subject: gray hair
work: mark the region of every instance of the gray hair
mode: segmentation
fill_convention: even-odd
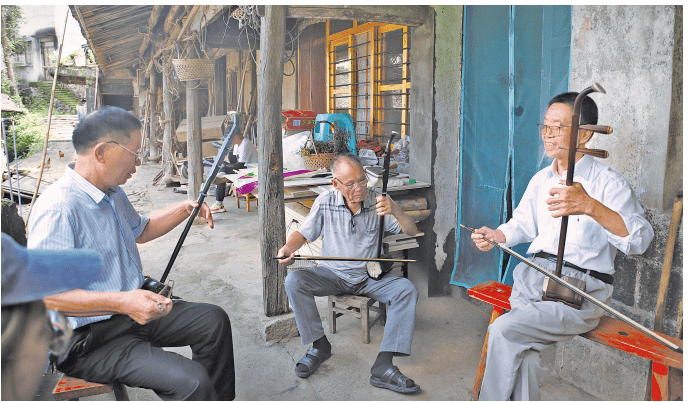
[[[359,157],[353,154],[349,153],[341,153],[336,156],[332,161],[330,166],[330,170],[332,174],[341,164],[348,162],[356,165],[363,169],[363,166]]]

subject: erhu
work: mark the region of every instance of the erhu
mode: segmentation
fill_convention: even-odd
[[[566,186],[572,186],[573,182],[576,158],[577,153],[588,154],[597,157],[604,158],[608,157],[608,152],[604,150],[577,148],[580,129],[608,134],[612,132],[611,127],[607,126],[584,125],[580,127],[581,107],[583,102],[587,95],[593,92],[605,94],[605,90],[595,82],[593,85],[580,92],[574,101],[568,152],[568,162],[566,180]],[[547,275],[544,282],[542,299],[546,301],[558,301],[577,309],[581,308],[583,300],[582,296],[552,280]],[[568,223],[568,215],[562,217],[558,251],[555,271],[555,275],[579,289],[585,292],[585,282],[576,278],[561,275]]]
[[[377,258],[363,258],[341,257],[317,256],[294,256],[293,260],[325,260],[348,261],[365,261],[368,276],[375,280],[379,280],[386,274],[392,270],[393,262],[414,262],[417,260],[405,259],[393,259],[385,251],[382,247],[386,246],[383,242],[384,220],[386,216],[381,216],[379,219]],[[387,197],[387,187],[390,167],[391,145],[397,133],[393,131],[390,136],[386,146],[383,170],[382,185],[382,195]],[[289,258],[286,256],[277,256],[271,258],[278,260]]]
[[[171,295],[174,283],[171,279],[170,284],[166,284],[166,280],[180,251],[183,244],[194,221],[204,202],[205,198],[219,171],[228,153],[234,138],[239,132],[242,126],[240,117],[235,113],[232,129],[225,138],[214,161],[210,172],[199,194],[197,201],[197,207],[194,207],[188,219],[184,229],[178,241],[160,281],[157,281],[148,276],[146,277],[142,288],[167,297]]]

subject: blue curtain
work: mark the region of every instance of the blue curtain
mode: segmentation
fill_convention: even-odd
[[[553,95],[567,91],[570,67],[570,42],[571,6],[465,6],[461,141],[458,223],[475,228],[483,226],[495,228],[509,219],[513,210],[518,204],[530,179],[537,171],[552,161],[544,155],[542,143],[535,126],[543,119],[547,102]],[[512,271],[517,262],[510,260],[504,268],[504,253],[495,249],[489,252],[480,252],[470,239],[470,233],[458,225],[457,232],[455,264],[451,279],[452,284],[469,287],[491,280],[512,284]],[[529,245],[519,245],[513,249],[524,255]]]

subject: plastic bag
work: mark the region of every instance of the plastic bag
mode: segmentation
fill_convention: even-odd
[[[359,152],[359,156],[360,160],[363,165],[368,165],[373,166],[377,165],[378,161],[376,154],[373,150],[369,149],[360,149]]]
[[[392,149],[395,150],[399,150],[399,152],[392,155],[395,161],[403,163],[409,163],[409,150],[410,136],[406,135],[399,140],[395,143]]]

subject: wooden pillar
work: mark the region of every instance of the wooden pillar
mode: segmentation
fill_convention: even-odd
[[[149,140],[149,161],[158,161],[160,157],[158,154],[158,150],[157,146],[155,132],[156,134],[156,126],[158,123],[153,117],[155,113],[157,102],[157,87],[156,72],[155,68],[152,68],[150,74],[149,99],[149,127],[150,131]]]
[[[261,46],[258,103],[258,126],[259,180],[258,189],[259,203],[260,243],[262,266],[264,312],[266,316],[272,316],[289,313],[289,304],[284,285],[287,268],[279,264],[272,258],[286,242],[284,201],[281,119],[281,109],[286,8],[283,4],[266,6],[266,13],[261,22]]]
[[[173,151],[173,140],[172,138],[174,125],[173,106],[172,95],[170,91],[168,77],[171,77],[172,73],[172,66],[168,64],[164,66],[162,78],[163,104],[164,112],[163,121],[164,133],[163,138],[162,155],[164,174],[163,182],[167,184],[170,182],[175,174],[175,169],[172,155]]]
[[[213,87],[214,103],[214,115],[218,116],[227,114],[226,75],[227,77],[226,56],[223,56],[216,60],[215,67]]]
[[[249,137],[252,122],[256,116],[257,112],[257,93],[258,89],[257,84],[257,74],[255,61],[258,55],[256,49],[253,52],[253,57],[250,56],[247,62],[248,66],[247,74],[249,89],[249,101],[246,109],[247,111],[248,120],[244,132],[244,137]],[[281,104],[281,110],[282,108],[282,102]]]
[[[201,90],[197,89],[189,89],[198,87],[199,81],[197,80],[186,81],[186,94],[187,130],[187,148],[188,170],[188,199],[196,200],[203,183],[202,136],[200,101]]]

